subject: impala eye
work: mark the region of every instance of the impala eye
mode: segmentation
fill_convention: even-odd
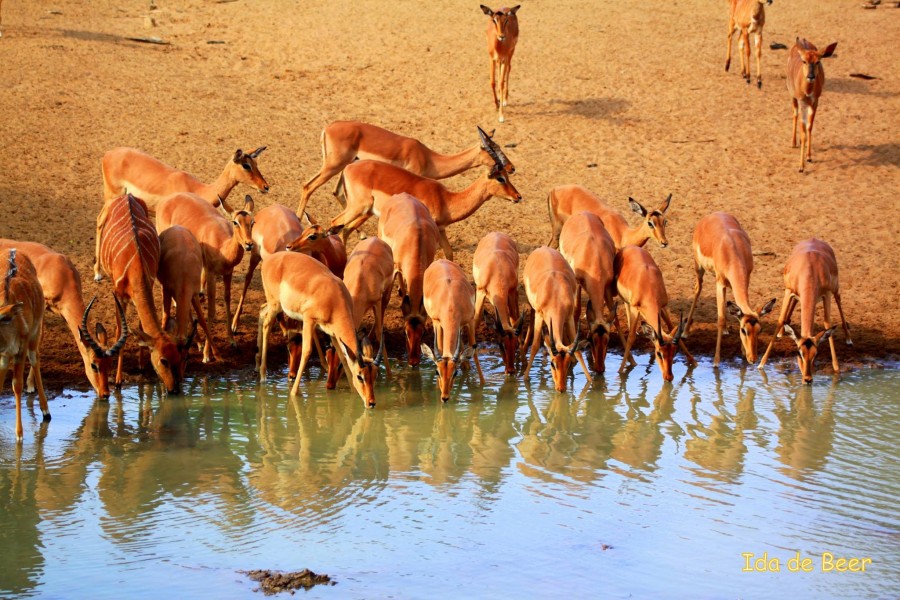
[[[160,359],[160,365],[166,368],[170,368],[170,364],[168,360],[164,358]]]
[[[91,362],[90,367],[95,373],[97,373],[99,372],[99,368],[96,364],[92,363]]]
[[[504,184],[506,183],[506,179],[501,176],[498,176],[496,179],[499,183]]]
[[[660,361],[663,358],[661,352],[657,351],[656,354]]]
[[[252,170],[250,165],[247,163],[242,163],[243,170],[250,171]]]
[[[747,330],[745,328],[741,328],[741,333],[746,336],[747,334],[748,336]]]
[[[358,373],[357,378],[360,382],[362,382],[364,381],[364,377],[360,374],[359,375]]]
[[[648,221],[648,226],[650,229],[654,229],[655,227],[653,222],[652,221]]]

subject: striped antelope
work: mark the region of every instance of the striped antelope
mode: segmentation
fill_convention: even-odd
[[[836,257],[832,247],[822,240],[813,238],[797,243],[786,263],[783,272],[785,294],[775,333],[758,367],[763,370],[776,339],[786,332],[797,345],[798,361],[805,384],[812,384],[814,361],[818,352],[818,345],[825,340],[829,341],[834,372],[840,373],[834,342],[831,312],[831,297],[836,302],[844,331],[847,345],[852,345],[849,328],[842,309]],[[825,330],[813,335],[816,305],[821,298],[823,305],[823,322]],[[799,338],[788,323],[799,301],[801,311],[801,325]]]
[[[297,215],[303,215],[313,192],[356,159],[364,160],[369,159],[389,163],[421,176],[435,180],[448,178],[478,166],[492,167],[494,163],[493,154],[502,157],[505,171],[510,175],[516,170],[490,135],[480,136],[480,143],[454,154],[445,155],[435,152],[416,139],[400,135],[377,126],[356,121],[336,121],[325,127],[321,135],[323,162],[320,171],[303,185],[300,202],[297,211]]]
[[[754,266],[749,236],[734,216],[723,212],[714,212],[702,218],[696,226],[693,237],[694,267],[697,279],[694,296],[688,316],[684,336],[690,332],[693,316],[702,287],[704,272],[711,271],[716,279],[717,327],[716,349],[713,366],[717,368],[720,361],[722,336],[726,326],[726,307],[725,296],[728,288],[732,289],[735,301],[727,301],[728,311],[738,319],[740,336],[743,352],[748,362],[752,364],[756,362],[758,339],[761,328],[760,319],[772,310],[777,300],[773,298],[754,311],[749,303],[749,280]]]
[[[129,194],[109,201],[105,208],[108,214],[106,223],[102,231],[99,256],[100,268],[113,282],[114,294],[123,307],[117,326],[116,338],[124,331],[128,301],[134,302],[142,328],[132,332],[139,345],[149,348],[152,365],[168,393],[179,393],[182,376],[179,367],[183,364],[182,354],[187,352],[188,348],[177,346],[160,325],[153,295],[153,285],[158,268],[160,249],[159,238],[142,201]],[[123,354],[119,352],[116,379],[116,387],[121,387]]]
[[[11,365],[13,370],[12,387],[16,404],[16,438],[19,443],[23,440],[23,428],[21,414],[21,398],[24,385],[26,356],[34,371],[40,406],[44,422],[49,421],[51,417],[41,378],[39,349],[40,345],[45,302],[35,269],[30,260],[24,255],[19,255],[14,247],[0,253],[0,264],[7,269],[0,285],[0,391],[5,387],[6,374]]]

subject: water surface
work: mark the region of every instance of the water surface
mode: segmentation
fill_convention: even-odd
[[[836,381],[822,375],[805,387],[794,369],[770,369],[767,377],[734,361],[716,374],[706,362],[691,373],[676,364],[674,384],[663,384],[656,368],[644,363],[621,379],[613,366],[589,387],[579,369],[569,381],[575,392],[556,393],[543,359],[537,359],[530,384],[504,378],[497,357],[483,357],[488,384],[480,389],[473,373],[455,384],[456,397],[446,406],[439,402],[432,365],[416,370],[394,368],[394,378],[378,387],[378,408],[368,411],[346,386],[327,392],[316,368],[299,398],[290,398],[284,373],[261,387],[254,381],[190,380],[184,398],[161,398],[152,386],[130,387],[105,404],[71,391],[51,401],[52,423],[43,425],[35,408],[26,412],[25,443],[15,444],[13,398],[3,395],[0,408],[0,596],[69,598],[256,597],[255,585],[238,571],[259,568],[327,572],[338,586],[314,588],[310,597],[546,597],[550,596],[727,598],[784,597],[895,597],[900,581],[900,520],[896,506],[899,494],[900,370],[859,371]],[[822,572],[824,554],[872,559],[864,572]],[[766,559],[779,562],[780,572],[747,571],[747,553]],[[790,572],[788,560],[798,553],[813,564],[812,572]]]

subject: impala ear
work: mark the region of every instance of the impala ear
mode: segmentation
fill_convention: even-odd
[[[515,6],[509,10],[509,14],[514,15],[516,14],[521,5],[517,5]]]
[[[334,235],[340,232],[345,226],[343,223],[338,225],[334,225],[325,230],[324,235],[329,236]]]
[[[794,331],[790,325],[788,324],[784,324],[783,328],[785,333],[796,343],[799,343],[798,339]]]
[[[234,155],[233,160],[234,163],[241,163],[244,155],[241,149],[237,149]]]
[[[144,332],[139,329],[132,332],[137,342],[140,346],[147,347],[153,347],[153,338]]]
[[[836,328],[836,325],[830,328],[821,332],[816,336],[814,337],[814,341],[816,345],[817,345],[823,341],[827,340],[831,338]]]
[[[644,217],[648,214],[647,210],[638,202],[629,196],[629,204],[633,212],[634,212]]]
[[[583,351],[591,347],[591,340],[587,339],[582,340],[575,346],[574,351]]]
[[[423,343],[419,346],[423,355],[433,362],[437,362],[436,358],[431,348],[427,344]]]
[[[641,325],[640,332],[643,335],[647,337],[653,341],[658,341],[659,337],[654,329],[650,325],[645,322]]]
[[[820,58],[827,58],[832,56],[837,45],[837,41],[828,45],[822,53],[820,54]]]
[[[460,360],[467,360],[473,357],[477,350],[477,346],[470,346],[461,352],[460,356]]]
[[[743,316],[743,312],[737,304],[730,299],[727,303],[727,307],[730,314],[739,319]]]
[[[95,337],[99,342],[102,346],[106,346],[108,339],[108,335],[103,325],[99,322],[95,324]]]
[[[659,211],[665,213],[668,209],[670,205],[672,197],[672,194],[670,193],[660,206]]]
[[[772,311],[777,301],[777,298],[773,298],[758,310],[758,314],[760,318]]]
[[[245,196],[245,200],[243,210],[247,212],[252,214],[255,205],[252,196],[248,195]]]
[[[484,5],[480,5],[480,7],[484,14],[488,15],[489,16],[493,16],[493,10],[488,7]]]

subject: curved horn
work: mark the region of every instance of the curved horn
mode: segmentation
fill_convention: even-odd
[[[250,157],[256,159],[262,151],[266,150],[267,146],[261,146],[249,154]]]
[[[382,364],[384,356],[384,333],[382,330],[380,343],[378,352],[374,360],[374,365],[379,366]]]
[[[674,343],[678,343],[682,336],[685,328],[686,322],[683,318],[683,312],[680,315],[680,321],[672,341]]]
[[[480,138],[482,147],[491,157],[498,168],[502,168],[504,165],[496,150],[496,144],[493,143],[489,137],[480,126],[477,126],[478,133]]]
[[[94,296],[86,308],[83,314],[83,318],[79,328],[79,332],[82,338],[98,356],[104,356],[104,350],[99,345],[91,334],[87,325],[89,313],[93,305],[96,300],[96,296]]]
[[[192,324],[192,328],[183,345],[184,350],[189,350],[192,344],[195,335],[197,330],[198,323],[198,319],[194,319]]]
[[[568,354],[573,355],[577,349],[581,336],[581,328],[576,325],[576,335],[571,347],[567,350]]]
[[[125,316],[125,311],[117,297],[114,293],[114,298],[122,326],[120,337],[110,349],[106,351],[106,357],[113,357],[117,355],[125,344],[129,332]]]
[[[505,335],[505,328],[502,322],[501,317],[498,310],[495,306],[495,312],[494,316],[495,324],[495,328],[499,336]]]
[[[454,362],[458,362],[461,354],[462,348],[462,335],[461,326],[458,329],[457,342],[457,346],[453,358]]]

